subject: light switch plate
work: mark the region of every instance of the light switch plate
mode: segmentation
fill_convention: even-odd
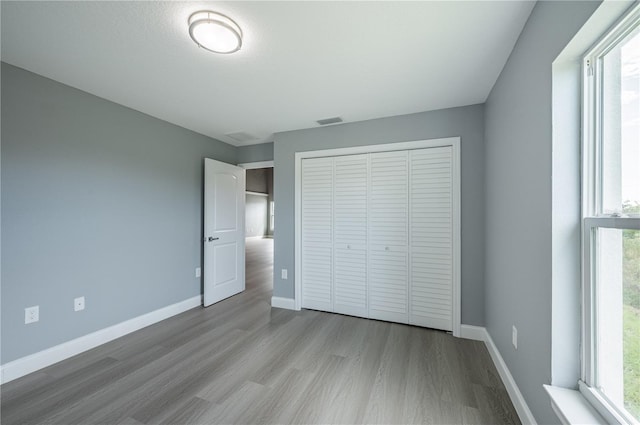
[[[284,281],[285,280],[288,278],[288,273],[287,269],[282,269],[281,272],[281,277]]]
[[[197,278],[201,277],[201,268],[199,267],[198,266],[195,270],[195,277]]]

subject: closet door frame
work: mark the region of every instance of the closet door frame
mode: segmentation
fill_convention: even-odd
[[[302,224],[301,219],[302,197],[302,177],[301,172],[303,159],[313,158],[372,153],[410,150],[448,146],[452,146],[452,166],[453,182],[452,186],[453,254],[453,299],[452,312],[453,336],[461,337],[461,256],[460,215],[460,137],[443,138],[361,146],[300,152],[295,152],[295,241],[294,306],[295,310],[301,310],[302,294],[301,251],[302,245],[301,234]]]

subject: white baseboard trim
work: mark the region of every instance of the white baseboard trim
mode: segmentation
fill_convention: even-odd
[[[504,384],[521,422],[525,425],[538,425],[515,381],[490,335],[485,328],[485,343],[498,372]]]
[[[507,391],[521,422],[525,425],[537,425],[535,418],[529,408],[505,362],[488,332],[485,327],[462,324],[460,330],[460,336],[466,339],[475,340],[484,342],[495,366]]]
[[[24,357],[12,361],[0,366],[0,384],[6,383],[48,366],[66,359],[133,332],[183,312],[201,305],[203,298],[199,295],[188,299],[156,310],[72,340]]]
[[[460,329],[460,337],[466,339],[481,341],[485,342],[487,335],[486,328],[479,326],[461,324]]]
[[[295,303],[294,299],[289,298],[277,297],[273,296],[271,299],[271,306],[277,308],[287,309],[291,310],[295,310]]]

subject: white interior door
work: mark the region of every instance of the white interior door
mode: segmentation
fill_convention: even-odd
[[[243,291],[245,287],[245,169],[210,159],[205,159],[204,230],[204,306],[208,306]]]

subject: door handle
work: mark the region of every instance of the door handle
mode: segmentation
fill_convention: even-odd
[[[220,239],[217,237],[216,237],[209,236],[207,240],[208,242],[212,242],[218,240]]]

